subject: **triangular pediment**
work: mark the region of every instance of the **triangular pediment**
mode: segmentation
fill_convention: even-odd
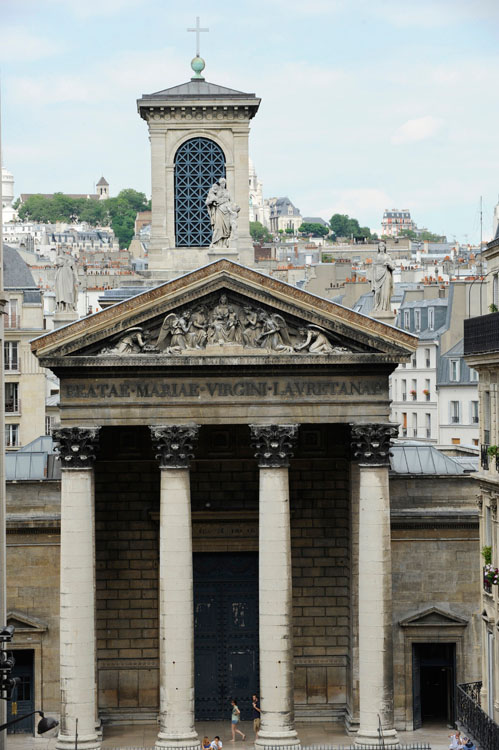
[[[431,607],[410,616],[400,621],[399,625],[403,627],[464,627],[468,624],[467,620],[453,613],[435,607]]]
[[[165,358],[201,357],[206,361],[238,357],[315,358],[319,363],[334,358],[378,357],[382,361],[406,361],[417,346],[417,339],[409,334],[248,268],[222,259],[36,339],[32,343],[33,352],[48,365],[53,358],[91,358],[107,364],[138,356],[149,364]]]
[[[15,627],[15,632],[19,633],[36,632],[45,632],[48,628],[47,624],[38,618],[33,617],[19,611],[12,610],[7,613],[7,625],[11,625]]]

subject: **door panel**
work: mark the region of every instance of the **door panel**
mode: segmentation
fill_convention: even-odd
[[[258,559],[256,553],[224,553],[208,554],[200,553],[194,555],[195,666],[195,684],[196,718],[200,720],[214,720],[229,719],[231,713],[230,698],[237,698],[242,720],[249,720],[251,716],[251,693],[259,691],[258,662]]]
[[[21,680],[13,694],[13,700],[7,702],[7,721],[28,713],[34,710],[34,676],[33,671],[34,651],[29,650],[13,650],[15,664],[11,674],[12,677],[17,677]],[[34,717],[30,717],[8,728],[8,733],[34,733]]]

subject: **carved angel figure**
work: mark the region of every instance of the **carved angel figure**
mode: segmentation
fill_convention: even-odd
[[[319,354],[332,353],[334,349],[321,327],[311,324],[306,328],[300,328],[298,332],[300,336],[305,337],[305,341],[298,345],[295,345],[295,351],[301,351],[306,350],[310,353],[315,354]]]
[[[294,349],[292,342],[290,338],[287,324],[283,317],[277,313],[269,314],[262,310],[258,317],[263,324],[262,330],[257,339],[257,343],[261,343],[263,347],[272,351],[279,352],[292,353]]]
[[[131,327],[122,335],[114,346],[104,348],[99,354],[112,354],[123,355],[141,352],[145,346],[145,342],[142,335],[142,327]]]
[[[156,347],[159,351],[177,355],[187,348],[187,335],[190,329],[191,323],[189,311],[186,311],[180,316],[174,313],[168,314],[164,320],[156,343]]]

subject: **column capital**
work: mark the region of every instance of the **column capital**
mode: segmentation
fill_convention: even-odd
[[[55,449],[58,457],[61,462],[61,469],[88,469],[92,468],[96,457],[100,427],[84,428],[78,427],[56,428],[52,433],[54,441],[57,445]]]
[[[278,425],[274,424],[268,425],[254,425],[249,425],[252,439],[252,444],[255,449],[255,456],[258,460],[258,464],[260,468],[284,468],[289,467],[290,459],[293,455],[293,449],[296,439],[298,431],[298,424],[292,424]]]
[[[368,424],[351,424],[351,444],[353,459],[357,461],[362,465],[381,466],[389,465],[391,441],[398,435],[398,426],[386,423],[372,423]]]
[[[193,424],[186,424],[184,425],[158,425],[150,426],[151,436],[156,459],[158,460],[162,469],[189,468],[190,462],[194,457],[193,449],[198,437],[199,429],[199,425]]]

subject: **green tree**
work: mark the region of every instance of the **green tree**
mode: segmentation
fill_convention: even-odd
[[[350,237],[371,239],[371,232],[369,227],[360,227],[358,220],[347,215],[343,214],[334,214],[330,220],[330,226],[336,237]]]
[[[250,222],[250,232],[252,239],[256,242],[271,242],[273,238],[268,229],[261,224],[261,222],[256,221],[254,222]]]
[[[311,235],[317,237],[323,237],[328,235],[329,231],[328,227],[318,223],[312,222],[305,222],[299,227],[298,232],[304,234]]]
[[[294,234],[294,229],[289,227],[288,226],[285,230],[285,233],[289,235]]]
[[[128,248],[133,237],[136,214],[140,211],[150,210],[150,203],[146,198],[145,194],[131,189],[123,190],[115,197],[102,202],[107,204],[107,209],[111,218],[111,225],[114,232],[119,241],[120,248]]]

